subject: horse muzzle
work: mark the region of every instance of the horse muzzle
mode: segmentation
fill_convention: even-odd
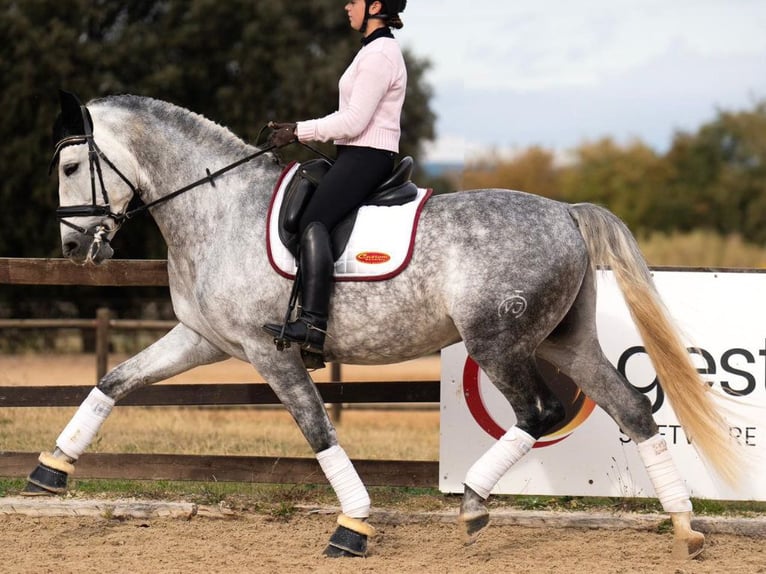
[[[113,249],[110,244],[109,234],[113,231],[102,225],[98,225],[88,229],[88,233],[83,233],[73,230],[67,232],[62,235],[62,251],[64,256],[74,262],[80,264],[92,263],[98,265],[109,259],[111,259],[114,253]]]

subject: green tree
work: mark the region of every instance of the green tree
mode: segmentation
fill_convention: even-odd
[[[133,93],[170,101],[214,119],[252,143],[268,119],[295,120],[326,115],[337,107],[337,81],[359,47],[359,37],[350,31],[345,14],[336,0],[294,0],[290,2],[254,2],[250,0],[132,0],[126,3],[109,0],[28,0],[20,1],[0,0],[0,77],[4,78],[0,93],[0,131],[4,155],[0,168],[0,199],[6,207],[0,215],[0,256],[53,256],[59,254],[58,229],[53,213],[57,202],[54,180],[47,177],[46,170],[51,151],[50,128],[57,112],[57,88],[75,92],[84,100],[115,93]],[[433,138],[435,117],[429,106],[433,94],[423,78],[429,63],[406,52],[409,75],[408,95],[403,115],[402,153],[418,156],[425,141]],[[132,220],[115,239],[120,257],[164,257],[165,249],[149,218]]]
[[[733,112],[719,112],[715,120],[701,127],[696,134],[678,133],[666,157],[675,174],[668,183],[671,190],[685,200],[687,211],[677,229],[708,228],[722,234],[740,234],[748,241],[762,244],[766,243],[766,100],[756,104],[752,110]]]
[[[645,231],[655,227],[655,213],[660,203],[671,201],[664,192],[669,171],[663,157],[640,141],[634,141],[626,145],[618,145],[610,137],[595,142],[582,144],[573,151],[573,163],[563,168],[561,196],[571,202],[592,202],[606,206],[624,220],[633,231]]]

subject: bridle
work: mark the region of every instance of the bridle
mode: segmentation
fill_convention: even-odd
[[[107,190],[103,180],[101,160],[129,187],[135,197],[140,197],[140,189],[103,153],[94,140],[92,119],[86,106],[82,105],[80,109],[83,117],[84,134],[64,137],[57,144],[49,168],[49,174],[57,163],[62,149],[69,146],[87,144],[91,189],[91,204],[60,206],[56,209],[56,216],[60,223],[86,235],[94,236],[94,243],[105,241],[108,233],[115,231],[126,221],[137,215],[205,183],[215,187],[215,178],[260,156],[274,149],[274,145],[269,145],[212,173],[206,167],[206,176],[151,202],[140,205],[132,209],[126,208],[124,212],[118,213],[112,211]],[[101,223],[93,228],[87,229],[66,220],[75,217],[92,217],[92,216],[103,217]],[[114,220],[115,226],[110,228],[103,224],[106,219]],[[96,179],[100,188],[100,194],[103,204],[99,204]]]

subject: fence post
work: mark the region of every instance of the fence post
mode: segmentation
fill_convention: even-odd
[[[330,364],[330,377],[331,381],[337,382],[341,382],[341,364],[334,362]],[[335,424],[340,423],[341,419],[342,409],[342,403],[333,403],[331,406],[331,417]]]
[[[96,384],[106,374],[108,366],[110,315],[110,310],[104,307],[97,309],[96,318],[96,339],[95,343],[96,361]]]

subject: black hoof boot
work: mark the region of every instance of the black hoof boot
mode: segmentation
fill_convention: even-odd
[[[55,458],[53,455],[46,453],[41,453],[38,466],[32,472],[28,477],[26,488],[20,493],[24,496],[49,496],[66,493],[68,476],[74,472],[74,465],[63,460]]]
[[[352,518],[341,515],[338,520],[338,526],[331,537],[328,545],[324,552],[325,556],[332,558],[355,557],[363,557],[366,555],[368,546],[368,538],[374,535],[374,528],[362,520]]]

